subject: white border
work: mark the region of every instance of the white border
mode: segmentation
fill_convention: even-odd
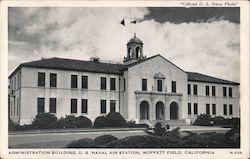
[[[250,80],[249,75],[249,1],[177,1],[107,1],[0,1],[1,7],[1,17],[0,40],[1,44],[0,53],[0,75],[1,79],[0,86],[0,126],[0,139],[1,143],[0,148],[0,158],[102,158],[144,158],[194,158],[224,158],[228,159],[237,158],[249,158],[249,111],[249,101],[250,97],[249,90],[250,90],[249,83]],[[78,153],[95,150],[99,152],[104,151],[108,152],[113,151],[129,151],[133,150],[138,151],[151,150],[155,152],[160,151],[170,152],[171,151],[181,151],[182,155],[171,154],[159,155],[155,154],[147,155],[71,155],[8,155],[9,152],[8,147],[8,104],[7,100],[8,84],[8,18],[8,7],[30,7],[34,6],[39,7],[146,7],[155,7],[159,6],[164,7],[176,6],[183,7],[180,2],[207,2],[211,5],[211,2],[218,2],[222,3],[227,2],[237,2],[240,8],[240,25],[241,39],[240,46],[241,44],[240,71],[241,79],[240,83],[241,109],[241,149],[39,149],[10,149],[11,152],[12,150],[19,151],[53,151],[53,150],[60,151],[74,151]],[[212,151],[216,154],[205,155],[185,154],[185,151]],[[241,152],[242,154],[233,155],[229,152]]]

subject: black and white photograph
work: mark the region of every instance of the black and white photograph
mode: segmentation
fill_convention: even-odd
[[[228,2],[194,2],[184,1],[172,6],[164,5],[111,5],[41,6],[7,6],[7,50],[6,57],[7,61],[6,76],[8,87],[5,91],[7,105],[1,105],[6,111],[7,152],[12,158],[28,155],[41,155],[41,157],[57,155],[64,157],[71,156],[89,158],[100,155],[107,157],[139,156],[143,157],[166,158],[186,155],[192,158],[199,155],[214,157],[220,155],[216,150],[222,150],[226,152],[224,157],[233,158],[249,155],[249,145],[241,139],[249,139],[249,134],[244,136],[242,130],[242,124],[249,125],[249,112],[249,105],[243,105],[245,97],[244,88],[242,65],[243,43],[242,18],[243,14],[240,2],[236,1]],[[246,120],[242,120],[242,116],[248,116]],[[245,126],[243,126],[245,132],[249,132]],[[241,149],[246,147],[247,153]]]

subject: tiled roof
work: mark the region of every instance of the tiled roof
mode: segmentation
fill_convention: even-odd
[[[188,75],[188,81],[201,82],[216,83],[220,84],[224,84],[239,85],[239,83],[234,82],[222,79],[221,79],[214,77],[198,73],[192,72],[186,72]]]
[[[120,70],[127,66],[120,64],[107,63],[99,62],[88,61],[78,60],[59,58],[54,58],[56,57],[52,58],[44,59],[41,60],[24,63],[23,63],[18,67],[26,66],[24,67],[43,68],[54,69],[65,70],[82,71],[99,73],[116,74],[121,74],[121,72]]]
[[[118,64],[108,63],[98,62],[88,61],[78,60],[59,58],[51,58],[28,62],[27,63],[23,63],[8,77],[11,77],[19,68],[24,67],[42,68],[53,69],[65,70],[82,71],[98,73],[115,74],[122,74],[123,70],[125,70],[128,68],[151,59],[158,56],[162,56],[158,54],[145,59],[144,59],[128,65]],[[226,84],[239,85],[239,83],[221,79],[198,73],[190,72],[186,72],[188,76],[188,81],[203,82]],[[180,69],[177,65],[176,67]]]

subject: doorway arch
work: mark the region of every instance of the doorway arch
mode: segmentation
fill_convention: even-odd
[[[161,120],[165,119],[164,107],[164,103],[160,101],[159,100],[156,104],[156,120]]]
[[[142,101],[140,104],[140,119],[142,120],[149,119],[149,105],[147,101]]]
[[[170,120],[174,120],[178,119],[178,104],[176,102],[172,102],[170,105]]]

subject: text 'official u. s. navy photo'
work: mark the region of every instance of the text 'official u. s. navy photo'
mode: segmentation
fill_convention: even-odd
[[[5,1],[1,2],[1,80],[1,142],[1,158],[152,158],[225,158],[229,159],[249,157],[249,1],[104,1],[30,1]]]

